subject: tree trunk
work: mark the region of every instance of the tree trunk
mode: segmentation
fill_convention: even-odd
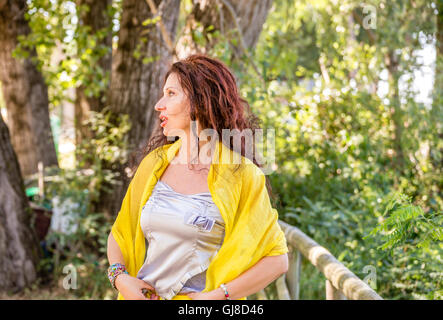
[[[180,39],[177,47],[179,48],[180,58],[196,52],[207,53],[214,45],[217,40],[211,41],[208,34],[218,30],[222,35],[226,35],[231,42],[235,38],[234,53],[236,59],[243,55],[245,50],[250,50],[254,48],[256,44],[272,4],[273,0],[244,0],[240,1],[224,0],[193,0],[193,9],[190,17],[187,22],[184,34]],[[198,22],[204,27],[203,34],[206,37],[207,43],[205,47],[201,46],[192,39],[192,31],[196,29]],[[211,25],[215,28],[209,31],[205,30]]]
[[[12,53],[18,44],[17,36],[27,35],[30,31],[29,25],[25,18],[27,7],[25,0],[1,0],[0,5],[0,49],[0,80],[2,84],[3,94],[8,113],[8,122],[11,132],[11,140],[18,157],[23,176],[37,172],[38,161],[42,161],[45,166],[59,165],[57,159],[50,123],[48,105],[49,105],[47,87],[41,74],[31,59],[37,55],[34,47],[30,49],[29,56],[25,59],[19,59],[13,58]]]
[[[0,113],[0,291],[11,291],[15,292],[20,290],[32,283],[36,277],[36,265],[38,257],[38,242],[34,231],[30,227],[30,208],[25,194],[23,182],[18,162],[10,141],[9,131]]]
[[[96,48],[102,47],[109,48],[107,53],[100,57],[95,66],[90,66],[101,73],[105,77],[99,80],[104,81],[110,81],[106,77],[106,73],[110,74],[112,65],[112,39],[111,20],[107,13],[108,7],[112,5],[112,0],[76,0],[77,7],[84,6],[88,7],[87,11],[81,8],[80,13],[79,25],[89,27],[89,36],[97,37],[98,32],[104,32],[105,36],[97,39]],[[76,89],[75,115],[76,146],[84,139],[92,138],[92,134],[88,127],[83,125],[83,122],[89,118],[89,111],[100,112],[105,108],[107,88],[101,91],[97,96],[92,96],[85,93],[86,86],[82,85]],[[79,51],[79,56],[83,53]],[[97,78],[95,73],[92,75]]]
[[[162,90],[163,78],[172,60],[172,56],[165,44],[158,27],[154,25],[142,26],[143,21],[153,16],[146,1],[126,0],[123,4],[123,9],[119,34],[118,48],[115,52],[110,93],[110,102],[111,110],[117,114],[129,114],[131,125],[129,136],[130,149],[141,148],[148,138],[156,120],[154,106],[158,100]],[[158,0],[154,2],[162,14],[162,19],[170,36],[174,38],[177,24],[180,4],[179,0]],[[143,58],[147,62],[151,57],[157,60],[143,64]],[[141,53],[139,58],[133,57],[136,50]]]
[[[109,97],[111,111],[117,115],[128,114],[131,124],[131,128],[128,134],[128,148],[130,152],[143,147],[146,143],[150,136],[156,121],[154,106],[160,97],[162,90],[163,78],[172,61],[172,54],[167,47],[160,31],[159,24],[141,25],[145,20],[154,17],[147,2],[138,0],[124,0],[122,4],[122,13],[119,34],[118,46],[113,57],[113,66]],[[111,163],[113,171],[120,172],[122,185],[114,186],[111,193],[102,194],[100,199],[101,211],[114,216],[119,210],[124,194],[129,182],[124,172],[124,168],[117,168]],[[161,15],[163,23],[172,41],[174,40],[179,16],[180,0],[155,0],[155,5]]]
[[[399,91],[399,80],[400,76],[398,68],[399,64],[398,58],[391,49],[385,56],[387,71],[388,69],[389,89],[389,96],[391,107],[391,115],[394,128],[393,146],[395,151],[395,156],[393,160],[394,167],[400,172],[403,171],[405,164],[405,156],[403,148],[402,138],[404,129],[403,119],[404,117],[404,113],[401,106]]]

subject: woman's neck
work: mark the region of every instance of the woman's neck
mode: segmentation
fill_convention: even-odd
[[[176,163],[180,164],[184,164],[205,165],[210,165],[212,157],[208,159],[209,155],[203,153],[207,153],[208,141],[198,140],[198,147],[196,137],[192,137],[188,134],[184,136],[179,136],[182,141],[177,155],[176,156]]]

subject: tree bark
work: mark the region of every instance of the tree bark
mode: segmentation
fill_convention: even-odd
[[[35,232],[30,226],[30,208],[25,194],[23,182],[18,162],[10,141],[9,131],[0,113],[0,291],[11,291],[16,292],[24,288],[33,282],[36,278],[36,265],[38,257],[38,241]]]
[[[214,45],[217,40],[211,41],[208,34],[217,30],[222,34],[227,36],[230,40],[235,39],[236,44],[233,45],[235,58],[242,56],[245,50],[253,50],[256,44],[272,4],[273,0],[244,0],[240,1],[224,0],[193,0],[193,9],[186,25],[184,34],[180,39],[177,47],[179,48],[180,59],[192,53],[207,53]],[[197,26],[197,22],[201,24],[204,28],[203,33],[207,41],[206,47],[202,47],[192,39],[192,32]],[[215,28],[209,31],[205,31],[211,25]]]
[[[146,1],[126,0],[123,4],[123,8],[118,45],[114,58],[110,95],[110,102],[111,110],[117,114],[129,114],[131,125],[131,129],[129,133],[129,143],[132,150],[143,146],[149,136],[155,121],[154,105],[158,101],[162,88],[163,78],[172,60],[172,56],[165,44],[158,27],[154,25],[142,26],[143,21],[153,16]],[[162,19],[172,39],[175,35],[178,19],[180,0],[158,0],[154,2],[162,15]],[[146,58],[156,58],[156,60],[145,64],[142,62]],[[136,49],[142,54],[139,58],[133,57]]]
[[[122,4],[122,13],[120,25],[118,45],[113,57],[112,75],[109,95],[110,109],[116,115],[128,114],[132,126],[128,134],[128,146],[129,152],[142,148],[150,137],[156,121],[154,106],[160,97],[162,90],[163,78],[172,61],[172,55],[164,41],[158,24],[149,24],[143,27],[142,23],[146,20],[154,17],[146,1],[134,0],[124,0]],[[124,172],[124,167],[116,168],[114,164],[110,164],[113,171],[120,172],[122,185],[114,186],[111,193],[102,194],[100,199],[101,211],[114,216],[118,211],[129,181]],[[155,0],[155,5],[159,12],[170,38],[174,41],[179,14],[180,0]]]
[[[27,6],[25,0],[1,0],[0,5],[0,49],[0,80],[2,84],[3,94],[8,113],[8,124],[10,128],[12,144],[17,154],[23,176],[37,172],[38,161],[42,161],[45,166],[59,165],[57,159],[50,123],[48,105],[49,105],[47,87],[41,74],[31,59],[37,55],[34,47],[29,50],[29,56],[25,59],[17,59],[12,56],[12,52],[18,45],[18,36],[25,36],[31,31],[25,17]]]
[[[98,68],[102,75],[111,74],[112,60],[112,41],[111,20],[107,13],[108,7],[112,4],[112,0],[76,0],[77,7],[86,6],[90,9],[80,11],[79,25],[89,27],[89,36],[97,36],[98,31],[103,31],[107,34],[96,43],[96,47],[102,47],[109,48],[108,52],[99,58],[96,66],[90,66],[95,69]],[[82,123],[89,118],[90,111],[99,112],[105,108],[107,88],[103,89],[97,96],[91,96],[86,94],[86,85],[82,85],[76,89],[75,117],[76,145],[79,145],[83,139],[87,139],[92,137],[92,133],[87,126]],[[99,79],[103,81],[110,79]]]

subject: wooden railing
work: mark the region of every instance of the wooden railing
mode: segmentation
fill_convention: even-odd
[[[312,239],[297,228],[279,219],[279,223],[285,233],[288,246],[289,270],[276,280],[275,283],[279,300],[300,300],[300,281],[302,257],[308,259],[312,265],[324,275],[326,279],[326,300],[344,300],[348,299],[357,300],[383,300],[369,285],[360,279],[340,262],[326,249],[318,244]],[[266,292],[262,290],[256,294],[258,299],[267,299]]]

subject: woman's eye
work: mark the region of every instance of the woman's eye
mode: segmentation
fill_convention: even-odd
[[[172,96],[170,95],[175,93],[171,91],[167,93],[169,94],[167,95]]]

